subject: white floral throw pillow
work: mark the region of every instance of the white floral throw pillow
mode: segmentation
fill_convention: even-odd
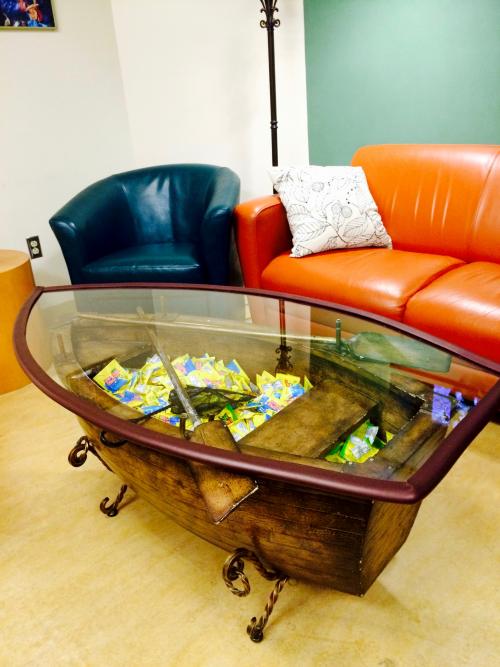
[[[392,243],[378,212],[376,204],[369,190],[364,172],[361,167],[339,166],[304,166],[302,167],[274,167],[270,169],[271,178],[285,208],[293,238],[293,245],[291,256],[298,257],[333,249],[373,246],[392,247]]]

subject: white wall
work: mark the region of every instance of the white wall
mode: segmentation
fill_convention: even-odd
[[[54,4],[58,26],[57,31],[1,31],[0,36],[0,128],[0,248],[27,250],[26,237],[39,234],[44,256],[32,262],[36,283],[45,285],[68,282],[68,276],[59,247],[48,224],[49,217],[72,196],[88,184],[112,172],[130,168],[133,164],[132,149],[109,0],[56,0]]]
[[[267,32],[258,25],[262,17],[259,0],[113,0],[57,0],[55,4],[57,31],[0,31],[0,248],[26,249],[26,237],[39,234],[44,256],[32,262],[37,284],[49,285],[69,282],[61,251],[47,222],[51,215],[83,187],[111,173],[145,165],[193,161],[225,165],[234,169],[242,179],[242,200],[272,191],[266,170],[271,162],[267,49]],[[307,163],[308,155],[303,13],[302,0],[280,0],[278,16],[283,24],[275,31],[280,163]]]
[[[111,0],[135,156],[138,165],[184,162],[205,162],[229,166],[239,174],[242,181],[242,200],[271,192],[271,185],[265,169],[271,164],[269,97],[267,53],[267,31],[258,25],[262,17],[260,0],[150,0],[144,5],[136,0]],[[303,12],[303,0],[280,0],[278,15],[282,24],[275,32],[276,56],[279,152],[280,163],[308,163],[308,151]]]

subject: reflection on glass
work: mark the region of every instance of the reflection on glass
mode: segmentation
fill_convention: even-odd
[[[213,291],[111,288],[42,294],[28,328],[28,342],[36,360],[70,391],[121,418],[178,438],[189,437],[193,427],[161,358],[167,355],[187,396],[203,422],[214,419],[223,422],[242,452],[379,479],[407,480],[438,448],[443,440],[495,382],[495,376],[444,351],[364,318],[289,301]],[[39,348],[51,350],[42,363]],[[149,328],[158,344],[152,345]]]

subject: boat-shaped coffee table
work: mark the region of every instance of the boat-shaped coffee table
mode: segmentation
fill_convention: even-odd
[[[249,559],[274,586],[263,616],[250,622],[248,634],[259,642],[278,596],[289,576],[362,596],[407,538],[422,499],[438,484],[464,450],[500,407],[499,366],[393,322],[323,302],[243,289],[138,284],[37,289],[21,311],[15,330],[16,351],[24,370],[42,391],[78,416],[84,432],[68,457],[73,466],[83,465],[89,451],[123,481],[115,501],[103,500],[101,510],[110,517],[116,515],[127,486],[190,531],[231,553],[223,567],[224,583],[238,596],[250,592],[244,561]]]

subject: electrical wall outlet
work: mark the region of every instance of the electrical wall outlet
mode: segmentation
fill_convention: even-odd
[[[40,241],[38,236],[33,236],[26,239],[31,259],[42,257],[42,253],[41,248]]]

